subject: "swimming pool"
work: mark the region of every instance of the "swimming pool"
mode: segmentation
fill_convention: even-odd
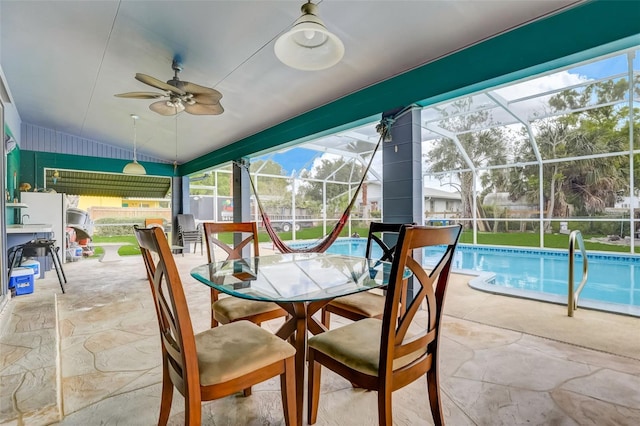
[[[489,292],[528,298],[567,305],[568,253],[564,250],[537,249],[459,244],[455,255],[453,267],[460,272],[472,272],[479,276],[469,283],[470,287]],[[580,295],[578,306],[588,308],[636,316],[640,316],[640,256],[616,253],[588,252],[589,267],[588,280]],[[360,238],[339,239],[326,252],[358,256],[364,255],[367,239]],[[426,267],[434,263],[437,251],[425,249],[423,263]],[[576,287],[582,278],[582,263],[581,256],[577,256],[575,265]],[[381,255],[374,251],[374,256]]]

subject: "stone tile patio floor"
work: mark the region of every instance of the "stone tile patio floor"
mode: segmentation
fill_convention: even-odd
[[[580,309],[573,318],[566,317],[566,307],[478,292],[467,287],[468,275],[454,274],[445,305],[444,329],[441,344],[441,374],[446,423],[451,425],[640,425],[640,319]],[[157,325],[142,260],[134,255],[116,263],[101,263],[91,258],[64,265],[69,281],[66,294],[61,294],[54,271],[36,282],[34,293],[13,298],[0,315],[0,425],[157,425],[161,386],[160,351]],[[283,421],[278,380],[274,379],[254,387],[252,397],[233,396],[203,404],[203,425],[282,425]],[[349,383],[324,369],[318,425],[376,425],[376,393],[351,388]],[[424,378],[393,394],[394,425],[432,425]],[[209,326],[209,290],[188,276],[190,268],[207,260],[198,254],[177,255],[196,333]],[[175,391],[170,425],[182,425],[184,405],[183,397]],[[275,331],[278,320],[263,325]],[[334,316],[332,327],[346,323]]]

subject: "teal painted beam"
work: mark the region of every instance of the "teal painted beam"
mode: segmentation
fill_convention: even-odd
[[[115,173],[121,173],[124,166],[131,160],[125,160],[64,154],[49,153],[24,150],[21,153],[20,169],[22,173],[21,180],[30,183],[34,186],[43,187],[44,168],[98,172]],[[174,169],[173,165],[169,164],[145,162],[140,162],[145,168],[148,175],[155,176],[165,176],[170,177],[174,176]]]
[[[635,1],[598,0],[586,3],[495,37],[385,81],[352,94],[186,163],[179,168],[179,175],[187,175],[262,151],[303,141],[387,111],[416,103],[424,106],[527,77],[619,50],[640,45],[640,5]]]

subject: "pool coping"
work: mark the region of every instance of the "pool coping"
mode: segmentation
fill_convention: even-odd
[[[468,282],[469,287],[481,291],[493,294],[539,301],[567,306],[568,301],[566,296],[534,291],[498,286],[491,283],[495,278],[496,274],[491,272],[482,272],[465,269],[453,269],[452,272],[473,276],[475,277]],[[583,308],[606,312],[631,316],[636,317],[640,317],[640,307],[606,302],[602,302],[585,299],[582,300],[578,299],[578,308]]]

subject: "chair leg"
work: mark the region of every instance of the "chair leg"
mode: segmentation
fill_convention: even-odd
[[[213,308],[213,303],[217,301],[217,297],[214,289],[212,288],[210,291],[211,311],[211,328],[217,327],[219,323],[215,317],[214,311]]]
[[[431,411],[435,426],[439,426],[443,424],[442,402],[441,399],[439,381],[438,377],[438,373],[435,367],[432,367],[427,373],[427,378],[429,399]],[[434,358],[434,364],[436,361]]]
[[[297,419],[297,410],[302,410],[302,407],[296,407],[296,394],[295,367],[294,356],[284,360],[285,364],[285,372],[280,375],[281,383],[281,390],[283,405],[285,422],[285,426],[295,426]]]
[[[159,426],[165,426],[167,425],[171,408],[173,392],[174,387],[170,379],[167,369],[166,365],[166,361],[163,361],[163,377],[162,390],[160,411],[158,423]]]
[[[314,351],[310,350],[308,354],[308,364],[309,362],[308,374],[308,424],[315,424],[317,417],[319,401],[321,374],[321,365],[314,360]],[[302,407],[297,408],[302,410]]]
[[[215,318],[212,310],[211,317],[211,328],[217,327],[219,324],[219,323]]]
[[[393,425],[392,408],[392,389],[388,386],[384,386],[382,389],[378,389],[378,403],[379,425]]]
[[[185,426],[201,426],[201,400],[198,394],[197,398],[196,396],[186,394],[185,399]]]
[[[324,308],[322,308],[321,313],[321,321],[324,326],[328,329],[330,329],[330,318],[331,314],[329,311]]]

